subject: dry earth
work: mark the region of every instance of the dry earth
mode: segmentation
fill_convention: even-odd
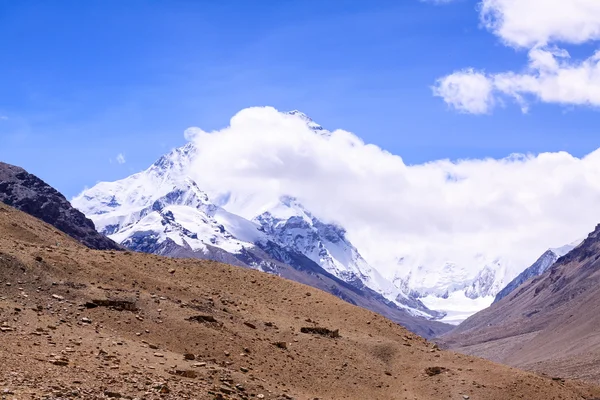
[[[309,287],[260,272],[207,261],[172,259],[144,254],[90,250],[46,224],[8,206],[0,206],[0,397],[8,399],[111,398],[164,399],[453,399],[493,400],[514,399],[600,399],[600,388],[580,382],[555,380],[476,358],[445,351],[373,312],[348,304],[331,295]],[[301,328],[325,328],[330,331],[308,330]]]

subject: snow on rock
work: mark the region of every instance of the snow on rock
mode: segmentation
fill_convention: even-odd
[[[387,300],[417,315],[439,317],[447,313],[446,317],[456,322],[485,307],[512,280],[525,268],[521,265],[516,265],[510,261],[510,254],[480,255],[468,259],[454,260],[439,259],[435,249],[423,249],[401,256],[395,265],[373,265],[361,255],[361,251],[350,242],[344,228],[307,210],[298,199],[284,196],[265,200],[265,196],[241,196],[234,187],[222,193],[214,193],[212,200],[190,177],[190,169],[200,153],[191,142],[162,157],[146,170],[115,182],[102,182],[85,191],[72,200],[73,205],[94,222],[98,230],[120,243],[137,250],[167,254],[182,250],[209,253],[219,251],[219,260],[234,261],[229,255],[247,254],[251,248],[276,255],[281,259],[286,259],[285,251],[298,252],[333,275],[358,288],[366,287],[380,294]],[[286,118],[299,118],[317,135],[330,139],[332,134],[300,111],[286,112]],[[539,272],[553,263],[559,254],[570,249],[566,247],[561,250],[557,249],[535,272]],[[257,260],[256,265],[266,265]]]
[[[557,248],[553,248],[549,249],[536,260],[535,263],[526,269],[510,282],[500,291],[497,294],[494,300],[494,303],[499,301],[511,293],[522,284],[534,277],[541,275],[545,272],[561,257],[568,253],[580,244],[584,240],[578,240],[570,244]]]
[[[439,313],[433,313],[417,300],[385,278],[363,258],[356,247],[347,239],[345,229],[333,223],[325,223],[317,218],[295,198],[283,195],[277,202],[268,205],[263,208],[258,216],[253,219],[270,238],[285,247],[291,248],[305,255],[329,272],[345,281],[360,287],[365,286],[381,294],[387,299],[402,307],[412,309],[416,315],[437,316]]]

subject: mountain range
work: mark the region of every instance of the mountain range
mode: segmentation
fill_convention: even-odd
[[[229,211],[232,199],[212,198],[191,178],[197,174],[193,169],[199,153],[193,141],[163,156],[146,170],[114,182],[101,182],[72,199],[73,205],[93,221],[100,232],[129,249],[163,255],[212,259],[277,273],[276,263],[288,264],[294,268],[317,267],[355,289],[368,291],[390,307],[400,309],[413,316],[457,324],[472,314],[490,305],[497,294],[527,266],[513,263],[510,256],[502,257],[479,254],[466,263],[451,262],[425,264],[410,255],[399,257],[391,275],[373,266],[361,253],[360,249],[348,239],[347,231],[337,223],[327,220],[305,207],[300,199],[287,195],[278,196],[256,206],[243,216]],[[300,111],[293,111],[285,114],[302,122],[321,140],[330,140],[332,134]],[[235,201],[250,202],[236,197]],[[229,198],[236,188],[230,188]]]
[[[334,224],[322,222],[294,198],[282,197],[265,207],[251,221],[233,214],[212,202],[186,172],[197,150],[191,142],[162,157],[147,170],[116,182],[102,182],[72,200],[72,204],[92,219],[99,231],[124,246],[132,250],[174,257],[209,259],[272,273],[320,288],[350,302],[376,311],[428,338],[449,330],[450,326],[434,321],[441,314],[424,306],[419,300],[401,291],[386,280],[364,260],[356,248],[347,240],[344,229]]]

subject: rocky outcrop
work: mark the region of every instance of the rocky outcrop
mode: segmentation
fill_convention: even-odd
[[[90,219],[86,218],[84,214],[72,207],[63,195],[42,180],[19,167],[0,162],[0,201],[46,222],[72,237],[83,244],[93,249],[106,250],[118,250],[122,247],[110,239],[97,232],[93,223]]]

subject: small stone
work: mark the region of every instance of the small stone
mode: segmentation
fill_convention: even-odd
[[[191,353],[185,353],[184,355],[184,359],[187,360],[195,360],[195,355]]]
[[[93,323],[92,322],[92,320],[88,318],[84,317],[82,319],[81,317],[81,322],[89,324]]]
[[[123,396],[120,393],[116,392],[109,391],[105,391],[104,394],[106,396],[110,398],[120,398]]]
[[[64,297],[56,294],[53,294],[52,297],[53,298],[60,301],[64,300]]]
[[[263,394],[258,394],[256,397],[260,399],[264,399],[265,397],[265,395]]]
[[[175,373],[176,375],[188,378],[195,378],[198,376],[197,372],[190,370],[176,370]]]
[[[219,388],[220,391],[226,394],[230,394],[234,393],[234,390],[230,387],[223,385]]]
[[[171,274],[173,274],[177,271],[173,268],[169,270],[170,275]]]
[[[249,371],[248,368],[244,367],[240,367],[240,371],[244,373],[247,373]]]
[[[462,396],[464,400],[467,400],[471,398],[467,395],[464,395]]]
[[[154,353],[154,356],[157,357],[161,358],[164,357],[164,354],[160,353]]]

